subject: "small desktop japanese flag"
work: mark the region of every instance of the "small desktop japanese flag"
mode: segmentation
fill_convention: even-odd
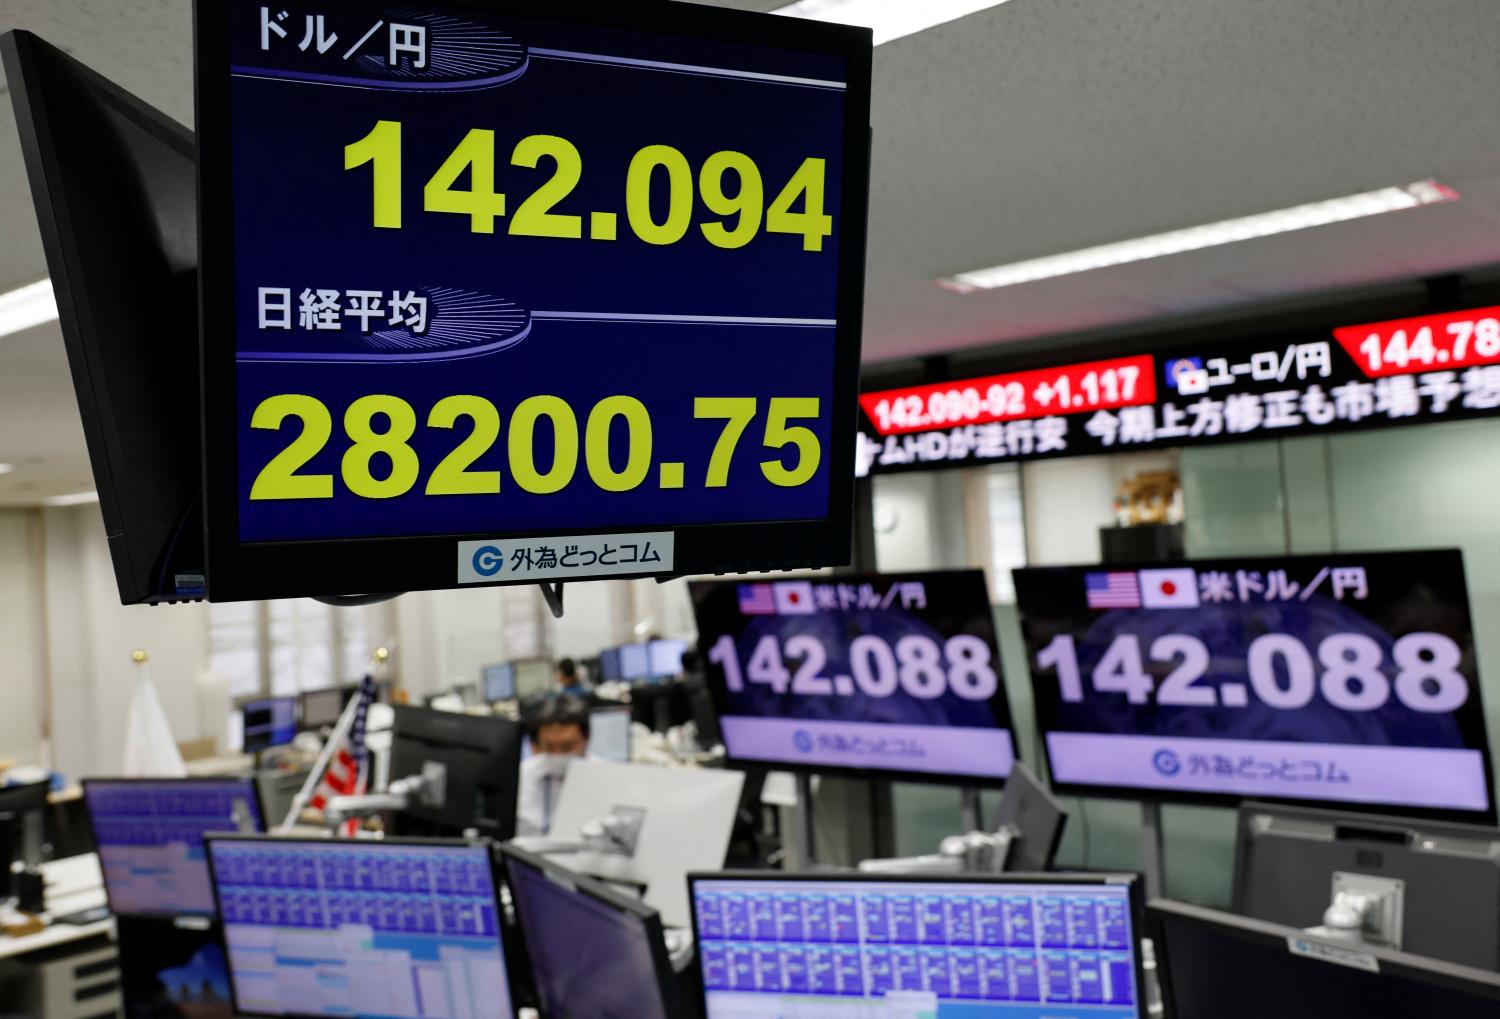
[[[186,768],[151,678],[144,652],[136,651],[133,656],[138,671],[127,712],[123,777],[177,778],[187,776]]]
[[[802,581],[800,582],[778,582],[774,584],[774,594],[777,615],[793,615],[812,614],[816,611],[814,601],[812,586],[810,582]]]
[[[1171,569],[1152,569],[1139,571],[1141,606],[1148,609],[1185,608],[1197,608],[1200,603],[1196,571],[1190,568],[1175,568]]]

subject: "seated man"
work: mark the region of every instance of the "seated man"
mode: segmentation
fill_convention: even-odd
[[[586,697],[588,692],[579,677],[577,666],[574,660],[570,658],[563,658],[557,664],[557,693],[564,696]]]
[[[553,813],[560,798],[564,776],[570,760],[588,756],[590,720],[586,704],[578,697],[562,696],[547,699],[536,704],[525,718],[532,755],[521,764],[517,816],[517,835],[535,836],[548,834]]]

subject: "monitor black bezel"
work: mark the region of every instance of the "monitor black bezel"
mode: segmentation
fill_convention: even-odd
[[[543,1004],[541,986],[536,974],[536,966],[510,876],[510,868],[514,863],[530,867],[546,877],[560,879],[570,884],[577,893],[593,899],[618,912],[630,914],[642,923],[651,949],[655,981],[658,988],[664,1017],[672,1017],[678,1014],[676,979],[665,943],[665,927],[659,911],[644,902],[617,891],[605,883],[552,862],[542,856],[528,852],[509,843],[500,843],[496,848],[504,863],[505,880],[510,888],[517,928],[525,946],[532,970],[531,974],[539,1003]]]
[[[500,893],[501,877],[497,864],[494,841],[486,838],[460,839],[408,837],[389,837],[378,839],[332,839],[315,836],[285,836],[269,834],[255,836],[214,834],[205,836],[205,849],[215,901],[215,913],[224,940],[229,972],[231,1002],[236,1015],[277,1019],[328,1019],[325,1014],[292,1012],[276,1013],[250,1011],[241,1006],[231,953],[228,948],[227,929],[222,916],[222,907],[214,861],[213,844],[223,842],[257,842],[271,845],[308,844],[323,846],[346,846],[353,849],[412,848],[484,849],[488,864],[502,963],[506,973],[507,991],[510,1000],[512,1019],[517,1019],[519,1013],[509,975],[509,963],[513,951],[504,920],[504,908]]]
[[[986,874],[982,875],[878,874],[859,872],[784,873],[776,871],[730,870],[718,872],[690,872],[687,877],[694,943],[700,945],[696,890],[698,883],[706,881],[743,881],[776,884],[792,883],[978,885],[1036,885],[1126,887],[1128,896],[1132,939],[1131,955],[1135,974],[1136,1019],[1147,1019],[1147,987],[1142,944],[1146,938],[1146,915],[1143,878],[1140,874],[1124,872],[1101,872],[1079,873],[1067,872]],[[700,1014],[707,1015],[706,1001],[707,991],[704,987],[699,1003]],[[703,957],[700,950],[695,961],[701,978]]]
[[[1374,981],[1389,973],[1454,989],[1490,988],[1500,1011],[1500,974],[1360,943],[1352,945],[1310,935],[1302,930],[1172,900],[1153,899],[1146,906],[1146,926],[1155,947],[1155,961],[1161,999],[1166,1019],[1200,1019],[1181,1012],[1172,996],[1171,963],[1165,940],[1166,917],[1197,927],[1209,927],[1237,940],[1278,946],[1286,951],[1288,938],[1296,937],[1343,952],[1367,956],[1377,961],[1379,969],[1369,975]],[[1288,988],[1288,994],[1295,994],[1295,988]],[[1325,960],[1324,965],[1340,965]]]
[[[1041,754],[1046,761],[1052,790],[1057,795],[1127,801],[1236,809],[1247,799],[1267,803],[1335,810],[1345,808],[1367,814],[1462,823],[1495,825],[1498,819],[1493,749],[1487,733],[1481,752],[1489,807],[1484,812],[1346,800],[1282,798],[1268,795],[1177,791],[1159,787],[1076,783],[1057,780],[1048,737],[1053,730],[1046,727],[1042,693],[1032,668],[1030,648],[1025,647],[1026,612],[1018,593],[1017,608]],[[1205,562],[1217,562],[1236,557],[1215,555],[1161,562],[1134,561],[1115,563],[1060,564],[1012,569],[1013,575],[1061,570],[1106,572],[1193,566]],[[1456,556],[1464,570],[1462,550],[1455,548],[1348,551],[1289,555],[1247,555],[1243,558],[1291,560],[1302,559],[1323,561],[1367,555],[1385,555],[1393,552]],[[1477,645],[1478,635],[1472,611],[1472,597],[1467,596],[1467,573],[1464,569],[1466,597],[1472,645]],[[1482,680],[1476,673],[1476,693],[1484,710]]]
[[[556,530],[246,543],[239,536],[233,300],[232,112],[228,5],[219,0],[194,0],[196,116],[199,191],[200,323],[206,550],[211,601],[501,586],[493,583],[458,584],[454,564],[455,545],[464,540],[547,537]],[[661,0],[639,0],[626,6],[597,0],[448,0],[449,6],[735,43],[830,53],[848,60],[843,169],[831,448],[825,451],[830,486],[827,516],[813,520],[567,528],[567,534],[605,534],[656,529],[675,532],[673,575],[826,567],[850,563],[869,181],[871,33],[866,29]]]
[[[698,635],[698,643],[690,645],[701,657],[705,684],[720,730],[726,763],[741,770],[766,769],[799,774],[905,782],[914,784],[960,786],[985,790],[1004,790],[1010,773],[1003,776],[828,765],[800,761],[787,758],[735,757],[722,735],[724,717],[765,717],[726,715],[728,689],[714,677],[722,671],[708,662],[708,641],[698,620],[697,600],[691,596],[691,591],[698,586],[797,581],[826,582],[860,582],[871,578],[948,576],[962,574],[976,574],[984,591],[997,651],[992,662],[999,680],[997,696],[1004,699],[1014,763],[1024,762],[1023,751],[1006,682],[999,630],[994,621],[993,608],[988,599],[987,581],[983,569],[958,569],[899,571],[890,574],[868,571],[831,577],[803,573],[729,580],[711,579],[691,580],[689,586]]]
[[[176,778],[146,777],[110,777],[96,776],[82,779],[80,785],[83,791],[84,813],[96,854],[99,850],[99,841],[93,813],[89,807],[88,796],[90,787],[109,785],[212,784],[243,783],[247,785],[254,803],[261,828],[259,836],[269,832],[270,826],[258,781],[252,776],[191,776]],[[108,907],[112,915],[119,917],[159,919],[172,919],[183,917],[198,919],[207,918],[217,922],[218,915],[218,899],[215,891],[212,913],[203,913],[174,911],[122,912],[117,909],[110,894],[109,883],[103,872],[103,863],[101,858],[101,879]],[[205,833],[205,867],[208,867],[206,842],[210,833]],[[212,887],[212,876],[210,871],[210,883]]]

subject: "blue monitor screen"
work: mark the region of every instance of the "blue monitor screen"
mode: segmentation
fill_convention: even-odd
[[[352,841],[323,842],[225,839],[210,841],[210,854],[238,1011],[249,1014],[513,1019],[489,847]]]
[[[482,673],[483,692],[484,700],[489,703],[512,699],[516,696],[515,673],[514,665],[508,663],[499,663],[485,666]]]
[[[1140,1015],[1130,889],[1124,884],[869,880],[792,880],[702,878],[694,882],[695,925],[708,1019],[761,1015],[794,1015],[804,1019],[1131,1019]]]
[[[631,758],[630,728],[631,724],[631,712],[629,708],[604,708],[591,711],[590,719],[589,754],[602,760],[620,763],[629,763]]]
[[[648,644],[648,665],[651,676],[661,678],[678,676],[682,674],[682,657],[688,646],[687,641],[675,640],[654,640]]]
[[[258,833],[265,829],[251,779],[232,779],[220,781],[180,780],[140,781],[89,780],[85,784],[85,805],[93,829],[109,904],[116,915],[213,915],[214,904],[202,839],[205,833]]]
[[[643,643],[625,645],[620,648],[621,672],[621,678],[628,681],[636,681],[649,678],[651,674],[649,662],[648,645]]]
[[[297,733],[297,699],[292,697],[278,697],[247,702],[242,705],[241,712],[243,727],[243,751],[250,753],[292,743]]]
[[[618,681],[624,678],[622,673],[621,660],[621,653],[619,648],[612,648],[601,652],[600,659],[601,678],[605,681]]]

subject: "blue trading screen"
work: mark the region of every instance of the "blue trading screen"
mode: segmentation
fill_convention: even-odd
[[[793,1015],[803,1019],[1133,1019],[1140,1015],[1129,891],[1124,885],[863,881],[725,880],[695,882],[695,925],[709,1019],[736,1019],[751,1015]]]
[[[489,851],[485,846],[433,846],[396,843],[214,840],[210,851],[238,1011],[263,1015],[322,1015],[348,1017],[513,1019]]]
[[[84,799],[93,829],[110,907],[115,914],[212,915],[214,904],[202,839],[204,833],[256,833],[265,829],[250,779],[219,781],[88,781]]]
[[[279,697],[247,702],[241,708],[242,728],[243,732],[242,749],[246,752],[254,752],[288,744],[295,739],[297,732],[297,699],[293,697]]]

